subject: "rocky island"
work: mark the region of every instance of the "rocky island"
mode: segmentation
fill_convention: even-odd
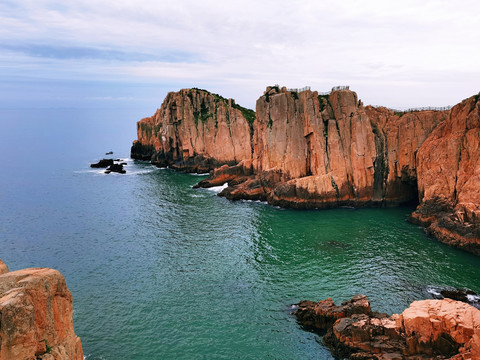
[[[303,209],[349,206],[392,206],[408,203],[418,205],[409,220],[425,227],[427,231],[442,242],[480,255],[480,147],[480,95],[473,96],[446,110],[429,109],[425,110],[397,111],[383,107],[365,106],[355,93],[347,87],[335,87],[328,93],[319,93],[308,88],[290,90],[271,85],[257,101],[255,113],[238,105],[234,101],[200,89],[187,89],[169,93],[154,116],[143,119],[137,123],[137,139],[132,146],[131,158],[147,160],[160,167],[168,167],[187,172],[210,172],[209,178],[199,183],[198,187],[211,187],[228,183],[228,187],[219,194],[230,199],[264,200],[273,205]]]

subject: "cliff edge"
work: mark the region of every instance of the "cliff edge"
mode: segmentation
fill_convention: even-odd
[[[234,165],[242,160],[251,158],[252,152],[251,138],[253,133],[252,127],[255,116],[254,111],[237,105],[233,99],[226,99],[220,96],[201,89],[183,89],[178,92],[170,92],[161,106],[152,117],[145,118],[137,123],[137,132],[138,138],[133,144],[131,151],[131,158],[142,160],[149,160],[154,164],[161,167],[169,167],[183,171],[205,173],[225,164]]]
[[[453,246],[459,247],[474,253],[480,256],[480,94],[469,98],[452,108],[446,120],[435,129],[419,150],[417,155],[418,181],[420,204],[411,217],[412,221],[426,227],[427,231],[443,242]]]
[[[0,275],[0,360],[83,360],[83,352],[80,338],[75,335],[73,325],[72,296],[66,285],[64,277],[56,270],[45,268],[33,268],[9,272],[7,267],[7,271]],[[0,265],[4,264],[0,260]]]

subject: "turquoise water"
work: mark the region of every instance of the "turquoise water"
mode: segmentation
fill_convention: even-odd
[[[203,177],[154,168],[150,164],[128,160],[127,175],[105,175],[88,167],[89,163],[100,158],[106,151],[113,150],[116,157],[127,158],[131,141],[135,136],[135,121],[145,115],[136,109],[108,110],[0,110],[0,149],[3,159],[0,181],[0,257],[13,269],[42,266],[56,268],[64,274],[74,297],[75,331],[81,338],[87,360],[116,359],[332,359],[314,334],[301,330],[290,313],[292,304],[302,299],[317,300],[330,297],[339,302],[358,293],[369,295],[374,309],[390,313],[402,311],[413,300],[427,298],[431,287],[454,286],[480,291],[480,258],[446,246],[426,236],[422,229],[405,221],[411,208],[313,211],[285,210],[254,202],[230,202],[208,189],[191,189]]]

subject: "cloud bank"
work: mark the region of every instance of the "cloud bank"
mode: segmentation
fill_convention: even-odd
[[[28,82],[32,88],[49,82],[54,93],[58,84],[71,83],[70,87],[90,81],[92,85],[84,98],[78,90],[67,104],[116,99],[142,99],[159,105],[165,92],[183,87],[202,87],[235,99],[251,108],[266,86],[277,83],[291,87],[311,86],[314,90],[327,91],[334,85],[350,85],[366,103],[381,104],[397,108],[429,105],[440,106],[453,104],[479,91],[480,77],[480,48],[477,44],[480,6],[477,1],[339,1],[227,1],[207,0],[203,1],[179,0],[172,2],[117,0],[79,0],[72,2],[45,0],[4,0],[0,5],[0,76],[3,80],[0,92],[16,89],[7,96],[11,102],[21,95],[21,83]],[[59,90],[57,101],[68,98],[68,92]]]

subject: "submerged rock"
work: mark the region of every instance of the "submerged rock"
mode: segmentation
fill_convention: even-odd
[[[330,298],[317,303],[310,301],[301,301],[295,313],[301,325],[325,335],[322,340],[337,357],[352,359],[375,359],[379,360],[406,359],[410,360],[433,359],[480,359],[480,310],[462,302],[449,299],[415,301],[401,314],[388,315],[372,312],[366,296],[357,295],[351,300],[337,307]]]
[[[105,173],[108,174],[112,172],[116,172],[121,174],[125,174],[126,172],[127,171],[123,169],[123,164],[112,164],[106,169]]]
[[[45,268],[34,268],[3,273],[0,277],[0,360],[42,359],[47,360],[83,360],[83,355],[81,341],[74,333],[73,322],[72,296],[66,285],[64,277],[56,270]]]

